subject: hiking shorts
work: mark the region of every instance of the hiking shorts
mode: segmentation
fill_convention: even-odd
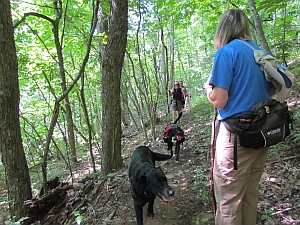
[[[182,110],[183,104],[182,106],[182,101],[180,100],[172,100],[171,107],[172,111],[176,111],[181,112]]]

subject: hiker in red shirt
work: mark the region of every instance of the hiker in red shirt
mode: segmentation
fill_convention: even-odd
[[[184,96],[185,104],[183,104],[183,109],[188,103],[188,92],[186,88],[183,84],[183,81],[180,81],[179,84],[181,89]]]

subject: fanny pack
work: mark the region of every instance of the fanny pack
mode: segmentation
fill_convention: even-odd
[[[257,104],[252,107],[251,111],[247,112],[243,112],[240,116],[233,116],[222,120],[226,128],[229,132],[234,134],[234,170],[237,170],[237,136],[239,136],[239,142],[242,147],[255,149],[272,146],[277,144],[284,140],[290,133],[290,131],[292,128],[292,117],[286,102],[282,103],[274,99],[271,99],[264,101]]]

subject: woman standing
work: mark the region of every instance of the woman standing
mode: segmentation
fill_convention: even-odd
[[[238,162],[238,170],[233,170],[233,158],[234,136],[227,131],[222,121],[227,118],[234,115],[240,115],[240,113],[251,110],[254,105],[270,98],[269,91],[269,87],[270,83],[266,81],[264,74],[255,60],[253,56],[253,50],[247,44],[251,46],[255,49],[261,49],[251,41],[248,18],[241,10],[233,9],[225,12],[221,17],[219,21],[214,40],[214,45],[217,50],[214,60],[214,67],[211,76],[206,84],[207,97],[212,104],[217,108],[218,113],[217,118],[215,155],[213,173],[213,179],[217,210],[216,211],[215,224],[220,225],[255,225],[257,218],[257,208],[259,188],[259,182],[264,169],[269,147],[258,149],[251,149],[242,147],[237,142]],[[237,39],[243,40],[246,44]]]

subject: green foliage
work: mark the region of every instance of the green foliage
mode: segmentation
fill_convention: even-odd
[[[13,222],[15,221],[5,221],[5,224],[8,225],[21,225],[24,220],[28,218],[29,217],[23,217],[21,218],[17,221]],[[38,225],[37,223],[36,225]]]
[[[53,26],[48,20],[33,15],[26,18],[26,23],[21,23],[15,30],[16,44],[18,53],[21,96],[20,110],[21,112],[21,125],[25,151],[36,158],[40,158],[43,154],[44,146],[53,110],[55,99],[62,95],[60,74],[57,63],[56,47],[54,43]],[[76,77],[86,50],[86,41],[90,31],[90,22],[92,15],[92,6],[89,1],[82,5],[80,1],[69,1],[68,8],[64,8],[66,15],[64,22],[60,23],[61,43],[63,50],[67,84],[70,85]],[[86,67],[85,77],[88,77],[88,82],[84,84],[86,98],[94,101],[87,101],[87,107],[90,109],[91,119],[95,124],[99,119],[98,111],[102,108],[98,101],[100,96],[99,70],[98,54],[95,47],[90,56],[90,60]],[[41,1],[34,1],[11,5],[15,13],[13,18],[16,23],[22,16],[26,12],[37,12],[51,19],[55,18],[53,7],[51,2]],[[84,118],[79,95],[81,84],[79,83],[69,95],[74,112],[74,124],[84,135],[88,127],[81,119]],[[65,138],[65,118],[64,113],[61,113],[54,134],[53,139],[60,149],[64,149],[66,145]],[[81,135],[77,134],[78,145],[86,144]],[[95,38],[94,47],[98,45]],[[53,148],[52,153],[59,149]]]
[[[268,202],[262,202],[261,205],[262,210],[263,208],[263,212],[261,212],[261,215],[260,220],[263,221],[268,221],[268,222],[272,221],[272,217],[271,215],[274,211],[274,207],[270,207],[270,203]]]
[[[77,224],[78,225],[87,220],[87,218],[86,218],[82,215],[81,215],[80,211],[74,211],[74,213],[73,213],[75,217],[74,225],[75,224]]]
[[[204,92],[206,91],[202,90],[202,93],[195,99],[193,99],[193,103],[192,103],[194,107],[193,110],[194,113],[196,118],[198,118],[197,117],[203,121],[210,121],[212,118],[214,114],[214,108],[212,104],[208,101],[206,96]]]
[[[264,0],[259,2],[259,6],[257,8],[258,11],[274,12],[278,10],[280,10],[286,8],[290,1],[291,4],[294,1],[278,0]]]
[[[198,195],[201,200],[206,203],[210,203],[212,201],[211,196],[211,192],[209,189],[209,180],[205,175],[206,168],[202,168],[201,166],[198,166],[196,170],[195,186],[193,186],[193,189],[199,189],[199,193]]]
[[[295,125],[299,125],[300,123],[300,114],[299,110],[294,110],[293,113],[293,123],[294,127]],[[300,139],[300,132],[296,131],[295,133],[295,130],[292,130],[292,134],[294,138],[293,142],[298,143],[299,143]]]
[[[86,176],[89,178],[96,179],[100,179],[101,177],[101,170],[100,170],[95,173],[91,173]]]

